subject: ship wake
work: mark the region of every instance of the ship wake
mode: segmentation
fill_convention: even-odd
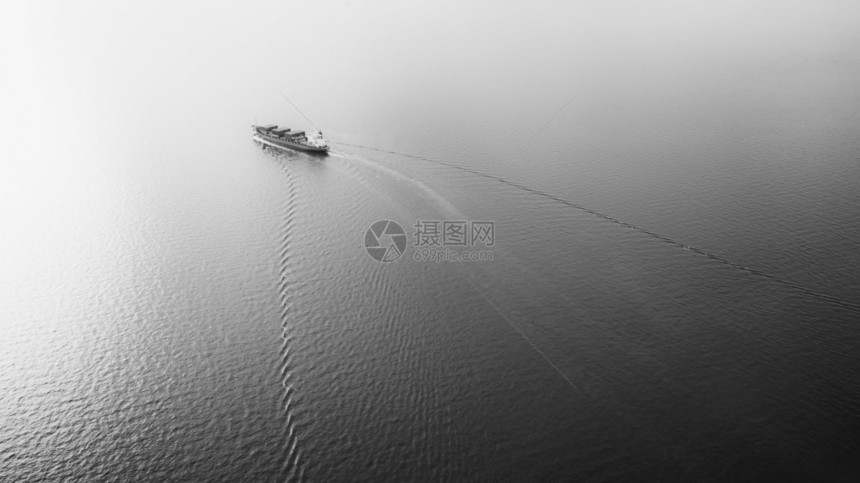
[[[282,163],[287,189],[282,208],[284,216],[281,231],[279,258],[279,278],[278,289],[281,307],[280,313],[281,329],[280,373],[283,387],[283,391],[280,402],[286,420],[280,445],[283,452],[283,462],[282,469],[284,479],[288,481],[299,481],[303,479],[303,468],[300,457],[299,440],[296,430],[294,399],[295,395],[293,363],[291,353],[294,329],[293,324],[294,288],[296,281],[291,261],[293,237],[297,206],[297,191],[293,177],[287,166]]]
[[[444,166],[496,181],[517,189],[534,194],[596,217],[617,225],[637,232],[674,246],[708,258],[722,264],[754,275],[791,288],[812,297],[860,313],[860,305],[842,299],[831,295],[813,290],[798,283],[754,267],[747,266],[702,248],[689,245],[662,234],[619,219],[612,216],[563,198],[496,175],[453,163],[430,158],[422,156],[355,144],[337,143],[342,145],[356,147],[420,160]]]

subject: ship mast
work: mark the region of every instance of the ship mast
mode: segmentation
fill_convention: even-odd
[[[286,101],[290,103],[290,105],[306,119],[317,132],[321,132],[317,126],[284,94],[279,90],[276,91],[286,100]]]

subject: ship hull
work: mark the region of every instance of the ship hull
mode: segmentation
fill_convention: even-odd
[[[297,143],[293,143],[287,140],[273,138],[269,136],[262,135],[258,133],[255,137],[256,140],[275,147],[285,148],[307,152],[320,153],[327,153],[329,148],[327,147],[318,147]]]

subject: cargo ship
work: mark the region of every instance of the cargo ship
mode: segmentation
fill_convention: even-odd
[[[329,143],[323,135],[321,131],[314,131],[308,134],[303,131],[293,131],[289,128],[280,128],[276,125],[252,125],[255,140],[278,147],[288,148],[302,151],[327,153],[329,149]]]

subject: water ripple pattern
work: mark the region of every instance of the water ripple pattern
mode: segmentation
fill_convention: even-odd
[[[452,163],[407,153],[398,152],[361,145],[342,143],[337,143],[345,145],[403,156],[442,165],[501,182],[512,187],[532,193],[595,216],[615,224],[635,231],[675,246],[701,255],[723,264],[770,280],[792,288],[813,297],[860,313],[860,306],[835,296],[813,290],[795,282],[772,274],[756,268],[746,266],[701,248],[691,246],[661,234],[624,221],[549,193],[541,191],[502,177]]]
[[[409,183],[428,195],[430,201],[439,205],[444,211],[458,219],[469,219],[464,213],[445,198],[422,182],[388,167],[352,154],[339,152],[334,155],[350,160],[356,161],[388,175],[397,180]],[[487,303],[514,331],[518,335],[570,386],[576,390],[583,390],[572,381],[565,373],[510,317],[493,302],[483,289],[472,280],[466,272],[461,272],[460,275]],[[540,278],[529,274],[532,279],[539,282]]]
[[[282,344],[280,360],[282,382],[284,389],[281,401],[286,421],[281,445],[284,452],[282,472],[287,481],[302,481],[303,471],[300,459],[299,440],[296,430],[294,403],[293,368],[291,364],[291,345],[292,339],[291,320],[292,308],[294,303],[293,288],[295,280],[291,262],[292,251],[291,242],[296,217],[297,203],[297,193],[294,181],[288,166],[282,163],[286,181],[286,193],[283,206],[283,221],[281,229],[281,248],[279,253],[280,275],[278,288],[281,305]]]

